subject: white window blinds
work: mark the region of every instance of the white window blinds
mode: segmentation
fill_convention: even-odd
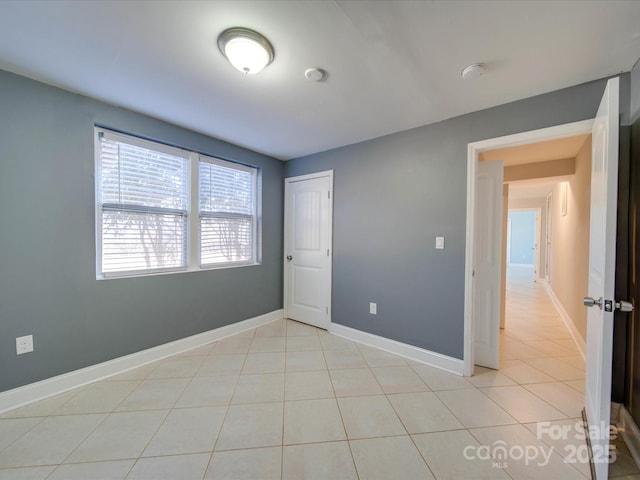
[[[257,169],[250,167],[207,157],[201,157],[199,164],[199,218],[200,240],[200,265],[213,265],[256,262],[256,209]]]
[[[107,275],[113,272],[128,272],[183,268],[187,266],[187,219],[189,199],[189,157],[188,152],[135,138],[101,130],[99,136],[97,197],[100,209],[101,220],[99,225],[100,243],[99,274]]]

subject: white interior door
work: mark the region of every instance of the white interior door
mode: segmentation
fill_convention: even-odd
[[[600,303],[588,309],[587,324],[587,340],[585,398],[586,415],[589,426],[596,478],[600,480],[608,478],[608,463],[613,327],[613,310],[615,267],[616,223],[617,197],[619,81],[617,77],[608,81],[594,124],[592,134],[592,165],[590,233],[589,276],[588,295]]]
[[[327,329],[331,321],[331,280],[333,171],[285,179],[285,227],[284,292],[285,314],[289,318],[322,328]]]
[[[473,292],[474,364],[495,369],[499,368],[499,338],[500,316],[502,252],[502,210],[503,188],[503,161],[498,161],[478,162],[475,210],[475,238]]]

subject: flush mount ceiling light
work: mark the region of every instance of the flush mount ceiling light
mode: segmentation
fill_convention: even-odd
[[[461,75],[464,80],[472,80],[477,78],[485,73],[486,68],[485,64],[481,63],[476,63],[467,66],[462,70]]]
[[[218,46],[221,52],[235,68],[244,73],[249,74],[255,74],[259,72],[272,62],[274,58],[274,51],[270,42],[258,32],[244,28],[235,27],[226,30],[221,33],[218,38]]]

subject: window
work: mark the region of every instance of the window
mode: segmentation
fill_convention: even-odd
[[[254,261],[255,225],[254,204],[255,200],[256,180],[255,169],[214,159],[202,157],[199,166],[199,199],[200,261],[201,265],[243,262],[250,262]]]
[[[97,128],[97,171],[96,188],[97,212],[97,277],[102,278],[256,264],[258,256],[257,238],[258,222],[258,176],[255,168],[200,155],[196,153]]]

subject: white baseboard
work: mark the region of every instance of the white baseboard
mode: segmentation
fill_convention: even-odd
[[[562,305],[548,282],[544,279],[543,283],[555,307],[566,326],[583,359],[586,360],[586,342],[582,338],[571,318]]]
[[[621,433],[628,449],[637,466],[640,466],[640,429],[632,417],[629,411],[622,405],[620,405],[617,418],[617,424],[618,432]]]
[[[404,343],[382,337],[338,324],[332,323],[329,328],[329,332],[356,342],[382,350],[417,362],[422,363],[462,376],[464,369],[464,364],[463,360],[454,358]]]
[[[204,345],[272,322],[283,318],[283,309],[275,311],[198,334],[94,365],[43,380],[0,393],[0,413],[97,381]]]

